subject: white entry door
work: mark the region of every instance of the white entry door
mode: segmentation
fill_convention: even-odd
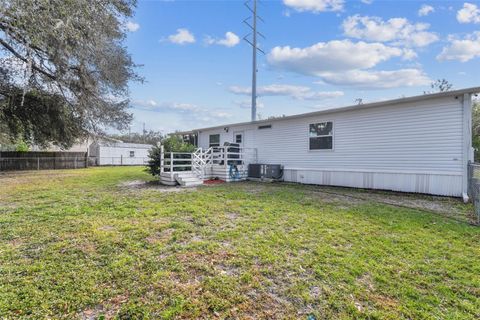
[[[244,132],[242,131],[237,131],[233,132],[233,143],[235,143],[239,145],[240,149],[234,148],[232,148],[236,154],[232,154],[228,156],[237,159],[240,159],[237,161],[232,162],[237,165],[239,165],[243,164],[243,159],[242,161],[243,155],[242,156],[243,151],[242,149],[244,146]]]
[[[242,131],[237,131],[233,133],[233,143],[235,143],[239,144],[239,145],[242,149],[244,145],[244,132]]]

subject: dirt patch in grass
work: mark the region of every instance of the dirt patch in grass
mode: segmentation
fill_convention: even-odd
[[[115,231],[116,229],[116,228],[110,225],[106,225],[99,227],[98,230],[103,231]]]
[[[169,228],[159,232],[155,232],[155,233],[151,235],[146,238],[146,241],[151,244],[160,243],[164,243],[171,239],[173,234],[175,231],[175,229],[171,228]]]
[[[108,320],[109,319],[114,319],[120,310],[122,305],[128,301],[128,295],[118,295],[93,308],[86,309],[79,314],[79,318],[83,320],[91,320],[104,319]]]
[[[321,189],[317,190],[310,190],[307,193],[306,201],[311,200],[320,201],[326,204],[330,204],[338,206],[341,209],[347,209],[354,206],[361,204],[365,204],[369,200],[356,197],[352,197],[349,193],[343,194],[336,194],[332,192],[326,192]]]
[[[19,247],[24,244],[24,240],[20,238],[15,238],[11,240],[10,240],[7,242],[10,246],[15,247]]]
[[[197,188],[182,188],[178,186],[169,186],[163,185],[158,181],[131,180],[131,181],[122,182],[118,186],[123,190],[129,191],[142,190],[153,190],[164,193],[193,191]]]
[[[228,220],[233,221],[237,220],[239,216],[239,213],[235,212],[228,212],[226,216],[227,216]]]
[[[351,206],[368,203],[379,203],[406,208],[430,212],[453,218],[457,220],[473,223],[475,220],[472,206],[463,204],[462,200],[458,198],[406,193],[378,190],[371,190],[337,187],[315,186],[305,186],[307,193],[314,195],[316,199],[321,200],[326,203],[330,203],[337,204],[345,209]]]

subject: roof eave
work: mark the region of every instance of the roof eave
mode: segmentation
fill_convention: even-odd
[[[480,87],[471,87],[468,88],[450,91],[406,97],[391,100],[379,101],[358,105],[353,105],[329,109],[294,115],[269,119],[246,122],[227,124],[210,127],[189,130],[187,131],[179,131],[170,134],[173,135],[183,135],[197,133],[203,131],[216,129],[225,127],[246,125],[253,124],[260,124],[272,122],[306,117],[330,113],[334,113],[352,110],[353,109],[363,109],[382,106],[387,106],[396,104],[427,100],[434,98],[439,98],[451,96],[457,96],[465,94],[473,94],[480,93]]]

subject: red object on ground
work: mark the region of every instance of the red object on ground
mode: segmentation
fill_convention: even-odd
[[[210,185],[211,184],[218,184],[225,183],[225,181],[224,180],[216,179],[210,179],[212,180],[208,180],[204,181],[204,184]]]

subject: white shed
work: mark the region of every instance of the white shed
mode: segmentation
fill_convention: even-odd
[[[242,148],[256,148],[258,163],[284,165],[284,180],[298,183],[368,188],[467,197],[468,175],[468,162],[474,160],[471,144],[471,118],[472,94],[480,92],[480,87],[459,90],[345,107],[260,121],[224,125],[188,131],[181,134],[194,136],[190,141],[198,141],[198,147],[205,148],[222,145],[226,142],[239,143]]]
[[[153,145],[130,143],[103,141],[98,141],[91,144],[89,148],[89,156],[94,157],[97,165],[143,165],[147,163],[149,151]]]

